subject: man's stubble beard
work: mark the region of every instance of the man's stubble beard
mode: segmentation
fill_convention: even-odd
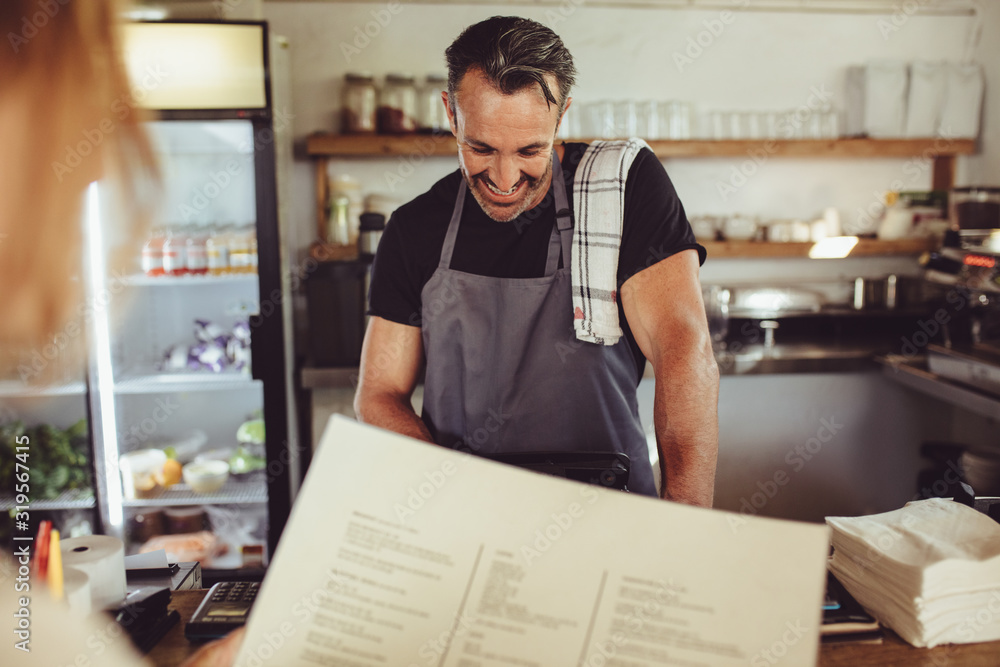
[[[479,189],[488,187],[478,176],[470,177],[463,166],[462,174],[466,181],[467,185],[483,212],[494,221],[505,223],[512,221],[535,205],[541,204],[544,199],[544,195],[551,183],[552,163],[550,159],[545,172],[541,177],[527,184],[523,198],[514,206],[507,207],[501,206],[483,196]]]

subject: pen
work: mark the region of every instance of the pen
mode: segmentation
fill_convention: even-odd
[[[47,578],[50,589],[54,599],[58,600],[63,598],[63,572],[61,558],[60,539],[59,530],[53,529],[50,534],[48,567]]]
[[[39,526],[36,544],[35,567],[35,576],[45,581],[47,573],[47,565],[49,550],[49,542],[51,530],[51,521],[47,520],[43,520]]]

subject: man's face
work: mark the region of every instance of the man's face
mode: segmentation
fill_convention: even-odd
[[[457,138],[461,170],[476,200],[489,217],[500,222],[508,222],[540,203],[547,192],[551,179],[552,149],[560,116],[558,107],[547,102],[538,86],[532,86],[507,96],[494,88],[477,69],[468,71],[457,88],[455,112],[448,110],[452,130]],[[554,75],[546,76],[551,91],[558,91]],[[443,99],[448,107],[447,92]]]

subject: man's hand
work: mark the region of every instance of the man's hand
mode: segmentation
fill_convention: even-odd
[[[620,296],[627,321],[641,350],[651,364],[655,375],[654,424],[662,474],[662,498],[707,507],[712,506],[718,447],[718,401],[719,373],[712,349],[698,275],[698,254],[689,249],[668,257],[634,275],[622,286]]]
[[[396,323],[379,317],[371,316],[363,344],[359,374],[359,381],[354,401],[354,408],[359,421],[429,442],[433,439],[426,426],[413,409],[411,399],[424,361],[421,328]]]
[[[198,651],[183,662],[180,667],[229,667],[234,663],[245,634],[245,627],[241,627],[222,638],[209,643],[198,649]]]

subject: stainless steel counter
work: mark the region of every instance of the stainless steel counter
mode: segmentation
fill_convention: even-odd
[[[874,352],[869,346],[824,346],[813,344],[786,344],[769,347],[759,344],[742,346],[738,350],[717,352],[716,356],[722,375],[731,375],[793,373],[851,372],[874,369]]]
[[[996,420],[1000,420],[1000,398],[987,392],[944,378],[927,370],[925,357],[908,357],[900,355],[887,355],[876,359],[882,366],[885,375],[895,381],[917,391],[972,412]]]
[[[874,361],[875,351],[869,347],[859,346],[823,346],[811,344],[792,344],[778,345],[768,348],[761,344],[740,346],[736,351],[720,351],[716,355],[721,375],[800,373],[853,372],[877,368]],[[355,388],[357,384],[358,369],[353,367],[333,368],[303,367],[301,380],[302,386],[307,389]],[[651,367],[647,364],[643,377],[649,379],[653,378]]]

